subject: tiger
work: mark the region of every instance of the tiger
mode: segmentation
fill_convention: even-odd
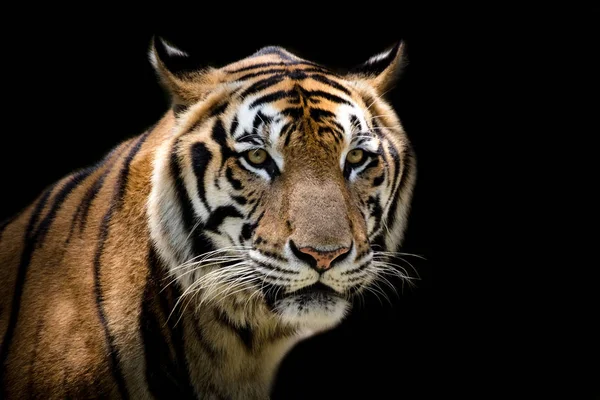
[[[409,215],[416,177],[416,156],[397,113],[384,95],[393,88],[406,60],[402,41],[353,68],[340,71],[300,57],[281,47],[267,46],[245,58],[220,67],[197,67],[188,53],[159,37],[150,39],[149,59],[171,103],[158,122],[141,134],[120,143],[95,165],[78,170],[47,187],[39,197],[0,227],[0,377],[2,398],[110,398],[269,399],[281,360],[298,342],[338,326],[351,311],[353,302],[388,274],[410,279],[390,262],[390,255],[400,249]]]

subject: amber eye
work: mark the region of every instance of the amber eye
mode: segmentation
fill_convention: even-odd
[[[247,158],[252,164],[256,165],[260,165],[264,163],[267,159],[268,157],[268,153],[263,149],[254,149],[247,152]]]
[[[364,158],[364,151],[361,149],[353,149],[347,154],[347,158],[346,159],[348,163],[353,164],[357,164],[361,162]]]

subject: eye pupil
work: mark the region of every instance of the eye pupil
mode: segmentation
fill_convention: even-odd
[[[253,149],[248,152],[248,159],[251,163],[256,164],[261,164],[265,162],[267,158],[267,152],[263,149]]]
[[[364,156],[364,151],[361,149],[353,149],[348,153],[347,157],[347,161],[351,164],[355,164],[359,163],[363,160]]]

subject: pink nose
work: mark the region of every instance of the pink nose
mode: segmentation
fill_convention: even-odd
[[[337,258],[343,254],[347,253],[350,249],[350,247],[341,247],[337,249],[330,251],[323,251],[317,250],[311,247],[302,247],[297,250],[308,255],[312,257],[316,262],[315,269],[320,272],[325,271],[331,267],[331,263]]]

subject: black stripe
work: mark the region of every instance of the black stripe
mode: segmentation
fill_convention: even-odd
[[[359,281],[364,281],[366,275],[367,275],[366,273],[362,275],[349,278],[346,281],[347,283],[351,283]],[[348,291],[351,289],[347,289]]]
[[[257,72],[251,73],[246,74],[236,79],[236,81],[242,81],[261,76],[273,74],[280,75],[287,73],[287,69],[283,68],[273,68],[275,69],[270,69]]]
[[[180,115],[188,109],[188,106],[183,104],[173,104],[173,111],[175,115],[176,116]]]
[[[386,250],[385,237],[384,239],[383,233],[379,233],[375,238],[371,240],[371,247],[373,248],[377,248],[377,250]]]
[[[264,145],[264,141],[261,137],[256,134],[255,134],[248,132],[244,132],[244,135],[240,137],[240,138],[236,140],[239,143],[250,143],[255,145],[262,146]]]
[[[194,172],[197,180],[197,190],[200,200],[206,209],[210,214],[211,209],[207,201],[206,196],[205,180],[206,170],[212,158],[212,153],[208,149],[204,143],[194,143],[191,150],[192,160]]]
[[[339,274],[341,275],[354,275],[361,272],[365,269],[371,264],[371,260],[370,260],[359,266],[359,267],[349,271],[344,271]]]
[[[258,207],[261,203],[262,202],[258,199],[256,199],[252,201],[256,202],[255,203],[253,207],[246,216],[246,218],[248,218],[252,217],[252,216]]]
[[[403,152],[403,165],[404,163],[402,174],[400,180],[398,184],[397,193],[401,193],[406,185],[408,180],[407,179],[411,172],[413,168],[414,159],[412,155],[412,150],[408,150]]]
[[[283,135],[285,138],[284,143],[284,147],[288,147],[292,136],[293,130],[296,129],[296,123],[291,123],[284,129],[282,129],[282,133],[279,135]]]
[[[291,130],[294,126],[294,123],[292,122],[286,122],[282,127],[279,133],[280,138],[281,137],[284,137],[288,135]]]
[[[343,92],[349,96],[351,96],[351,92],[347,88],[323,75],[319,74],[313,74],[308,76],[310,78],[317,81],[332,87],[338,90]]]
[[[234,117],[230,127],[230,135],[234,135],[237,128],[239,124],[238,119],[237,113]]]
[[[205,353],[210,357],[213,362],[218,360],[222,358],[222,351],[214,346],[214,344],[207,338],[203,327],[201,326],[199,321],[195,320],[192,324],[195,334],[195,338],[202,347]]]
[[[222,206],[215,209],[211,214],[205,226],[205,230],[210,230],[218,233],[218,228],[223,222],[227,218],[243,218],[243,215],[233,206]]]
[[[252,351],[253,347],[253,338],[254,336],[252,330],[247,326],[238,326],[233,323],[225,313],[219,310],[215,309],[215,312],[214,312],[216,320],[236,335],[249,351]]]
[[[382,173],[381,175],[374,178],[372,183],[374,187],[380,186],[383,182],[385,178],[385,173]]]
[[[270,93],[261,97],[260,97],[255,100],[250,104],[249,109],[253,109],[260,105],[277,101],[283,99],[298,99],[297,93],[293,91],[275,91],[277,92]]]
[[[323,91],[319,90],[315,90],[313,91],[306,91],[306,93],[310,99],[315,98],[323,98],[328,100],[329,101],[340,104],[352,105],[353,104],[349,101],[333,94]]]
[[[174,181],[176,195],[178,203],[181,208],[183,222],[186,233],[190,234],[194,228],[197,219],[195,215],[191,201],[189,197],[182,177],[177,154],[177,142],[171,154],[170,165],[170,169],[171,177]],[[198,255],[197,251],[200,251],[200,246],[197,246],[196,240],[196,236],[193,236],[192,245],[194,253]]]
[[[241,190],[243,186],[241,181],[237,179],[233,176],[233,172],[231,168],[228,166],[226,170],[226,178],[234,189],[237,190]],[[240,168],[242,168],[241,165]]]
[[[296,120],[300,118],[302,116],[303,112],[303,108],[299,107],[291,107],[280,110],[280,114],[291,117],[292,119]]]
[[[107,168],[98,178],[88,190],[85,195],[80,205],[81,209],[81,213],[79,220],[79,228],[80,234],[85,227],[87,223],[87,219],[91,205],[93,201],[103,186],[105,180],[108,175],[112,170],[112,166],[114,165],[114,160]]]
[[[335,139],[339,141],[338,136],[340,136],[340,133],[335,131],[331,128],[326,126],[320,126],[317,132],[319,137],[322,137],[330,135],[334,137]]]
[[[274,66],[286,66],[286,67],[291,64],[288,62],[266,62],[264,63],[259,63],[245,67],[240,68],[233,70],[225,70],[226,74],[227,73],[233,74],[259,68]]]
[[[266,269],[275,271],[288,275],[298,275],[299,272],[282,268],[269,262],[264,262],[262,261],[257,263],[262,267]],[[290,278],[278,276],[277,275],[276,279],[281,280],[288,282],[290,282],[293,280]],[[261,253],[263,253],[262,250]]]
[[[307,73],[300,69],[294,69],[286,74],[287,77],[291,79],[296,81],[300,81],[305,79],[309,76],[308,75]]]
[[[212,117],[222,114],[227,108],[229,104],[228,102],[224,102],[224,103],[218,105],[214,107],[210,110],[209,116]]]
[[[15,284],[15,291],[9,323],[2,342],[2,348],[0,351],[0,360],[3,369],[16,326],[21,305],[21,299],[29,266],[34,250],[42,245],[56,214],[67,197],[94,169],[88,168],[78,172],[71,177],[60,190],[55,197],[53,203],[48,212],[37,228],[34,233],[34,228],[41,213],[49,198],[53,187],[47,189],[38,203],[29,221],[25,235],[25,247],[21,256],[21,260]],[[0,379],[4,375],[0,372]]]
[[[107,319],[102,305],[103,299],[100,274],[101,261],[101,257],[103,253],[106,240],[108,236],[108,231],[112,213],[112,207],[103,218],[100,232],[99,241],[94,259],[94,292],[97,310],[99,318],[104,334],[107,346],[107,350],[109,358],[109,367],[118,387],[121,397],[127,399],[128,395],[124,379],[116,352],[116,347],[114,342],[114,338],[111,334],[108,325]]]
[[[260,63],[240,68],[233,70],[225,70],[226,73],[234,74],[237,73],[251,70],[265,67],[278,66],[283,66],[287,67],[292,66],[308,66],[317,67],[320,71],[327,72],[325,68],[315,63],[310,62],[306,61],[293,61],[291,62],[270,62]]]
[[[139,323],[143,342],[146,361],[146,378],[148,386],[154,398],[161,399],[177,398],[188,399],[194,399],[195,395],[191,384],[188,366],[183,346],[183,328],[181,324],[176,325],[171,319],[165,323],[169,315],[170,308],[166,299],[166,293],[161,292],[159,285],[161,273],[158,256],[150,243],[149,247],[148,262],[150,270],[144,293]],[[174,351],[169,346],[169,339]],[[167,329],[166,335],[162,329]],[[173,317],[177,321],[177,316]]]
[[[362,94],[361,97],[361,99],[365,105],[365,106],[367,109],[373,105],[376,100],[371,95],[367,94]],[[374,118],[373,120],[375,120]]]
[[[2,221],[0,224],[0,239],[2,235],[2,234],[7,226],[9,225],[21,215],[21,212],[19,212],[19,213]]]
[[[388,140],[387,139],[388,147],[388,148],[393,160],[394,169],[394,173],[395,175],[393,181],[394,192],[396,191],[397,187],[398,180],[400,177],[400,156],[393,144]]]
[[[341,124],[334,120],[330,120],[329,123],[337,128],[340,132],[344,132],[344,128]]]
[[[249,73],[244,75],[236,79],[236,81],[242,81],[261,76],[272,74],[276,74],[289,75],[291,71],[286,68],[273,68],[265,70],[251,73]],[[303,73],[309,73],[328,74],[334,76],[339,76],[329,71],[324,70],[321,68],[312,68],[304,68],[297,70]],[[341,90],[347,90],[343,86]],[[323,76],[322,74],[317,76]],[[322,83],[327,83],[326,81]],[[331,81],[335,84],[335,82]]]
[[[252,236],[256,228],[257,224],[251,223],[246,223],[242,225],[241,236],[241,242],[251,239]]]
[[[149,300],[145,299],[142,303],[142,311],[140,317],[140,327],[144,348],[146,367],[146,378],[148,387],[154,398],[161,399],[166,399],[172,396],[179,398],[185,397],[185,389],[179,386],[179,378],[174,360],[170,355],[170,350],[165,338],[161,333],[161,324],[157,318],[150,310]],[[193,398],[191,395],[187,398]]]
[[[373,158],[365,167],[364,171],[371,168],[375,167],[379,165],[379,158]]]
[[[356,132],[356,129],[357,127],[359,132],[363,130],[362,126],[360,122],[360,121],[356,115],[352,114],[350,117],[350,121],[351,125],[352,133]]]
[[[331,118],[335,117],[335,114],[329,111],[317,108],[311,108],[310,111],[310,116],[313,120],[318,121],[316,122],[321,121],[326,118]]]
[[[212,139],[218,144],[221,154],[221,166],[225,163],[226,159],[234,155],[234,151],[230,148],[227,141],[228,135],[226,131],[222,120],[218,119],[214,123],[211,135]]]
[[[45,206],[54,187],[53,185],[45,191],[36,205],[29,220],[25,233],[24,239],[25,243],[18,269],[15,285],[10,315],[7,328],[0,346],[0,386],[5,388],[4,377],[4,370],[6,367],[6,362],[18,319],[23,291],[28,268],[35,248],[35,236],[34,229],[38,219]]]
[[[122,371],[119,362],[116,348],[113,337],[110,331],[104,310],[102,305],[103,299],[100,271],[103,252],[108,235],[113,213],[121,207],[124,200],[123,196],[125,194],[131,162],[140,149],[150,132],[146,132],[136,140],[135,144],[128,154],[121,169],[115,188],[116,197],[114,197],[108,210],[104,216],[101,224],[97,248],[94,259],[94,290],[96,301],[96,306],[107,344],[109,356],[110,369],[118,387],[119,392],[122,398],[127,399],[128,395]]]
[[[248,96],[259,92],[277,84],[283,80],[286,77],[280,74],[278,75],[274,75],[264,79],[255,82],[251,85],[243,92],[239,95],[243,98]]]
[[[272,120],[272,118],[265,115],[259,110],[256,114],[252,124],[252,131],[253,133],[257,133],[259,132],[258,127],[263,123],[266,125],[270,123]]]
[[[385,205],[384,208],[388,213],[391,208],[387,208],[390,202],[394,201],[396,196],[398,192],[397,191],[398,185],[400,178],[400,156],[397,151],[393,143],[386,139],[384,139],[393,162],[394,170],[394,174],[390,180],[390,182],[392,189],[392,194],[390,198]]]
[[[273,311],[275,308],[275,304],[278,298],[279,293],[285,290],[285,286],[272,283],[273,282],[264,281],[260,286],[261,293],[262,293],[266,304],[269,309]]]
[[[118,186],[116,198],[116,202],[115,206],[120,209],[123,203],[128,180],[131,163],[134,157],[140,149],[142,145],[148,136],[152,129],[151,129],[138,138],[133,147],[126,158],[124,165],[121,170],[118,179]]]
[[[232,199],[237,203],[241,205],[243,205],[247,204],[247,199],[245,197],[241,196],[232,196]]]
[[[69,235],[66,241],[68,243],[73,233],[75,224],[79,221],[79,233],[81,234],[86,225],[88,215],[91,204],[101,189],[108,174],[111,172],[114,165],[123,152],[130,148],[132,143],[120,146],[112,150],[97,166],[97,168],[105,164],[107,164],[105,171],[97,178],[85,194],[76,210],[70,229]]]
[[[383,211],[380,203],[380,199],[379,194],[375,196],[370,196],[367,201],[368,206],[370,211],[371,217],[373,217],[375,221],[374,223],[372,232],[376,231],[379,229],[382,218]]]
[[[396,189],[393,195],[394,197],[390,206],[388,210],[388,215],[386,221],[388,226],[393,228],[396,221],[396,210],[398,206],[398,202],[407,182],[407,178],[412,168],[412,158],[405,152],[404,167],[400,180]],[[396,251],[396,249],[388,249],[391,251]]]
[[[52,223],[53,222],[60,207],[70,193],[92,173],[97,167],[92,167],[80,171],[73,175],[56,196],[54,201],[49,211],[46,216],[40,224],[35,236],[36,245],[38,248],[42,246],[46,235],[48,232]]]
[[[193,208],[191,200],[188,195],[181,173],[177,159],[176,150],[172,152],[171,169],[172,177],[175,179],[176,193],[178,201],[182,209],[183,216],[182,214],[184,224],[186,231],[190,234],[196,225],[197,221]],[[192,240],[192,250],[195,256],[214,250],[209,240],[200,233],[203,228],[202,226],[197,226],[194,235],[191,236]]]
[[[31,240],[37,235],[37,231],[34,231],[35,228],[43,210],[53,190],[56,185],[52,185],[51,187],[46,190],[43,194],[41,199],[36,206],[29,223],[26,233],[26,240]]]

